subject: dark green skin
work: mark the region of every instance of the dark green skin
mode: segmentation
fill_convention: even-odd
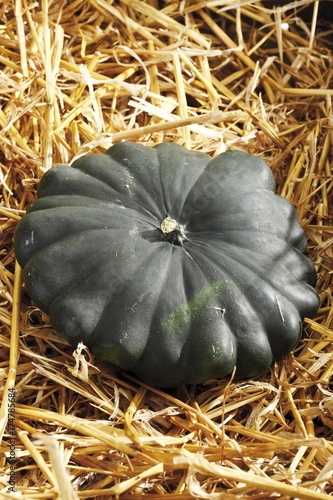
[[[99,358],[105,359],[122,368],[135,372],[142,380],[156,386],[168,387],[183,383],[195,384],[230,374],[236,365],[236,377],[255,377],[292,350],[300,338],[304,316],[312,317],[318,309],[319,300],[314,288],[316,277],[313,264],[305,255],[306,237],[298,222],[295,209],[289,202],[274,193],[275,185],[271,171],[262,159],[240,151],[229,151],[212,159],[203,153],[193,152],[173,143],[166,143],[150,148],[134,143],[124,142],[112,146],[104,155],[92,154],[79,159],[70,166],[54,167],[43,176],[38,188],[38,197],[18,225],[15,234],[16,256],[23,269],[26,288],[37,306],[50,315],[52,326],[75,346],[81,341]],[[179,225],[171,233],[161,231],[167,216]]]

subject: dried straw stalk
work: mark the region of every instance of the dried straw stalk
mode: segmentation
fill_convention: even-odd
[[[0,480],[1,498],[41,499],[120,498],[163,498],[255,499],[272,498],[328,499],[333,493],[333,442],[332,342],[333,338],[332,263],[332,46],[333,28],[324,3],[312,0],[285,1],[273,9],[272,2],[252,0],[191,0],[180,2],[149,0],[78,0],[71,2],[7,0],[1,3],[0,48],[0,156],[2,195],[0,210],[1,230],[1,295],[0,376],[2,381]],[[199,387],[180,387],[168,392],[146,386],[123,372],[91,358],[83,345],[74,353],[51,328],[47,317],[35,308],[22,288],[21,270],[15,263],[12,239],[15,227],[35,193],[37,181],[54,164],[67,162],[90,151],[101,152],[123,138],[149,145],[168,140],[214,155],[230,148],[242,148],[265,158],[274,172],[279,192],[294,203],[309,240],[308,254],[316,264],[321,305],[316,319],[306,320],[305,337],[293,353],[256,381],[213,380]],[[8,489],[10,447],[14,439],[16,459],[15,494]],[[8,398],[15,388],[15,436],[11,436]]]

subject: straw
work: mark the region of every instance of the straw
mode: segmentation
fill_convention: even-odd
[[[332,124],[332,23],[326,1],[306,0],[275,2],[252,0],[166,1],[148,0],[84,0],[69,2],[6,0],[0,5],[0,181],[1,185],[0,344],[0,498],[33,500],[101,498],[132,500],[141,498],[178,500],[203,499],[331,499],[333,492],[333,399],[332,200]],[[22,271],[16,261],[13,242],[15,227],[35,197],[37,185],[45,171],[59,164],[68,164],[88,153],[104,153],[112,144],[128,139],[150,147],[162,142],[174,142],[214,157],[225,150],[242,149],[263,158],[271,167],[279,193],[293,203],[308,239],[307,255],[315,264],[320,305],[316,318],[305,318],[302,339],[291,353],[256,379],[234,380],[233,375],[194,386],[182,386],[167,390],[150,387],[127,372],[94,358],[83,343],[73,348],[53,330],[48,317],[33,304],[22,282]]]

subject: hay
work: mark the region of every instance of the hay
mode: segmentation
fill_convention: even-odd
[[[333,427],[332,356],[333,324],[332,287],[332,71],[332,21],[328,17],[332,4],[310,0],[287,2],[260,2],[256,0],[201,1],[81,0],[69,2],[6,0],[0,5],[0,125],[2,203],[0,208],[1,232],[1,297],[0,376],[2,382],[0,480],[1,498],[43,499],[148,498],[257,499],[271,498],[327,499],[333,495]],[[65,163],[90,151],[102,152],[112,144],[125,138],[150,146],[161,141],[174,141],[213,156],[229,148],[240,148],[261,156],[272,166],[279,192],[295,205],[309,240],[308,254],[316,264],[321,305],[315,320],[306,319],[304,337],[293,353],[256,381],[213,380],[196,387],[180,387],[166,392],[152,388],[115,368],[93,359],[83,345],[75,353],[52,329],[46,316],[34,307],[21,284],[21,270],[15,263],[12,240],[14,228],[35,195],[37,181],[52,164]]]

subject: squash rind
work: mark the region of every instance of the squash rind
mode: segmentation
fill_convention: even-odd
[[[136,143],[123,142],[112,146],[104,155],[92,154],[76,160],[72,166],[54,167],[43,176],[38,188],[38,199],[31,205],[15,231],[15,252],[23,271],[26,288],[38,307],[50,315],[52,325],[75,346],[81,341],[91,348],[94,354],[136,374],[151,385],[167,387],[183,383],[200,383],[209,379],[227,376],[236,367],[236,377],[255,377],[293,349],[301,336],[304,317],[313,317],[320,302],[314,287],[316,276],[313,264],[305,255],[306,237],[298,222],[297,214],[291,203],[274,193],[275,185],[271,170],[260,158],[241,151],[229,151],[212,159],[203,153],[193,152],[171,142],[148,148]],[[185,238],[167,241],[161,233],[161,225],[168,217],[182,227]]]

